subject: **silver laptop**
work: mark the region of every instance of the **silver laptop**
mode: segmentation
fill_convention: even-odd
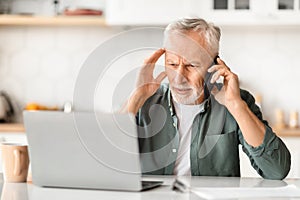
[[[139,191],[152,188],[161,185],[163,182],[147,182],[141,181],[141,170],[136,127],[134,117],[129,114],[114,114],[87,112],[79,112],[67,113],[55,111],[23,111],[25,127],[28,141],[31,163],[33,183],[40,186],[53,187],[81,188],[96,189]]]

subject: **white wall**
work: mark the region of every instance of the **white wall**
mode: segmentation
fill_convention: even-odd
[[[300,93],[297,91],[300,84],[299,74],[300,76],[300,69],[298,59],[298,53],[300,49],[300,27],[284,27],[247,27],[231,28],[229,27],[223,28],[223,33],[220,52],[222,57],[230,67],[234,71],[238,74],[241,82],[241,86],[250,90],[253,94],[260,93],[263,95],[263,106],[264,116],[272,122],[274,122],[274,112],[276,108],[280,108],[284,110],[288,121],[288,113],[292,110],[300,111]]]
[[[120,31],[119,29],[105,28],[73,27],[0,27],[0,88],[5,90],[12,96],[19,106],[20,110],[29,102],[35,102],[51,106],[57,105],[62,106],[65,101],[71,101],[73,97],[73,89],[76,78],[81,65],[92,51],[105,40]]]
[[[78,71],[90,52],[108,38],[123,30],[122,28],[96,27],[0,27],[0,88],[6,90],[16,101],[21,108],[27,103],[33,101],[51,106],[56,105],[61,106],[65,101],[72,100],[72,92]],[[300,70],[297,58],[300,47],[300,27],[293,28],[283,27],[223,27],[222,31],[220,55],[231,69],[239,75],[242,87],[249,89],[254,94],[259,93],[263,94],[263,109],[265,117],[273,123],[275,108],[283,108],[287,115],[290,110],[300,111],[300,95],[298,91]],[[145,32],[145,40],[149,37]],[[142,62],[143,58],[137,58]]]

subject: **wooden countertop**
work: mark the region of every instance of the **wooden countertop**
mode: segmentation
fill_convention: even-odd
[[[5,133],[3,132],[7,133],[5,132],[10,133],[25,133],[25,129],[23,124],[21,123],[2,123],[4,124],[0,124],[0,133],[2,132]]]
[[[25,133],[25,129],[23,124],[21,123],[2,123],[4,124],[0,124],[0,134],[1,132],[10,133]],[[273,128],[274,131],[278,136],[283,137],[300,137],[300,128],[285,128],[279,129]]]

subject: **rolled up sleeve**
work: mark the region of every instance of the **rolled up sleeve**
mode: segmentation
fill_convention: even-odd
[[[254,147],[248,144],[243,138],[242,134],[240,132],[240,141],[243,141],[243,150],[248,156],[253,167],[263,178],[270,179],[284,179],[288,174],[290,170],[291,161],[291,157],[290,153],[288,149],[282,140],[274,133],[270,127],[266,125],[266,130],[263,142],[260,146]]]

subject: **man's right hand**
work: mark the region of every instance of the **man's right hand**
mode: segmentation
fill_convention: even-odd
[[[146,100],[150,97],[156,92],[159,87],[162,81],[166,76],[166,72],[161,72],[155,79],[153,76],[155,65],[158,59],[165,53],[165,49],[161,48],[154,52],[149,58],[145,59],[144,63],[139,72],[136,84],[136,87],[130,98],[127,103],[125,112],[130,112],[134,114],[136,114],[141,107],[142,107]]]

